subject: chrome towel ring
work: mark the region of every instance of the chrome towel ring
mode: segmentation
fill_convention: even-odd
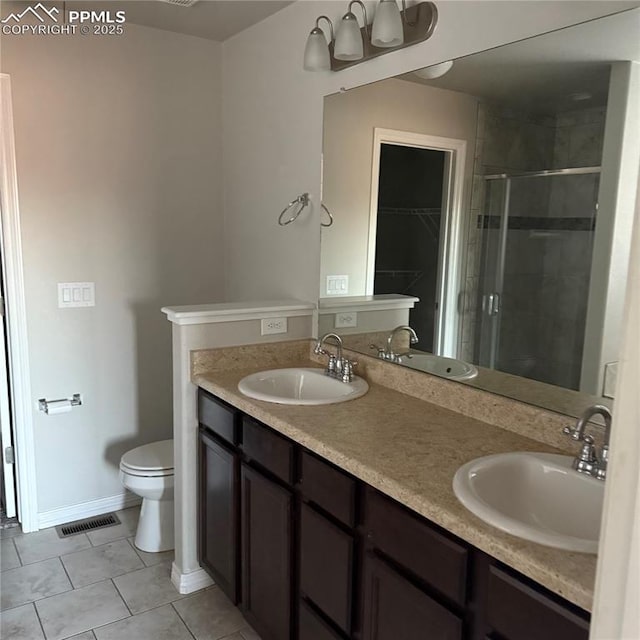
[[[289,203],[282,211],[278,219],[278,225],[285,226],[295,221],[309,203],[309,193],[303,193]],[[296,208],[295,213],[287,220],[283,221],[283,216],[295,206]]]
[[[324,204],[321,204],[321,208],[325,211],[327,215],[329,220],[328,223],[321,222],[321,226],[324,227],[329,227],[333,225],[334,220],[332,215],[328,209]]]
[[[285,226],[295,221],[310,202],[309,193],[303,193],[289,203],[281,212],[278,219],[278,224],[281,226]],[[321,208],[328,215],[328,223],[321,222],[321,227],[330,227],[333,223],[334,220],[332,215],[328,209],[324,204],[321,204]],[[283,218],[294,208],[296,209],[288,219]]]

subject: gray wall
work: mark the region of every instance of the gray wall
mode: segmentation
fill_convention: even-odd
[[[2,71],[11,75],[21,216],[36,456],[38,507],[41,513],[124,493],[117,476],[121,453],[138,444],[171,436],[171,330],[160,308],[168,304],[210,302],[223,297],[223,256],[220,172],[220,98],[221,46],[210,41],[127,24],[125,35],[110,37],[2,36]],[[56,282],[93,281],[96,287],[95,308],[58,309]],[[47,416],[37,410],[37,397],[60,398],[82,392],[85,404],[63,415]]]

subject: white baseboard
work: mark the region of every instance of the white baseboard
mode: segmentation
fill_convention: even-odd
[[[209,586],[215,584],[209,575],[201,568],[193,572],[185,574],[181,573],[175,563],[172,563],[171,580],[173,584],[180,594],[189,594]]]
[[[40,529],[46,528],[114,511],[120,510],[137,505],[141,503],[140,497],[130,493],[126,493],[56,509],[44,512],[38,513],[38,523]]]

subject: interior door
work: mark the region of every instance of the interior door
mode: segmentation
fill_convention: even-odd
[[[16,494],[13,455],[12,430],[10,406],[10,399],[6,335],[6,321],[3,290],[0,286],[0,442],[2,461],[2,506],[7,517],[11,518],[16,516]]]

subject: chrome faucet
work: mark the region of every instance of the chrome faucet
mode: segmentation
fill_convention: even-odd
[[[387,339],[386,347],[380,347],[372,344],[369,348],[377,349],[379,358],[393,362],[398,363],[402,357],[407,356],[405,357],[412,358],[411,354],[407,352],[396,354],[393,350],[392,344],[395,337],[400,331],[408,331],[410,338],[410,344],[416,344],[419,340],[415,331],[410,326],[402,325],[393,329],[390,333]]]
[[[326,370],[326,374],[339,379],[346,383],[353,381],[353,368],[358,364],[343,356],[343,343],[341,337],[334,333],[327,333],[320,338],[316,343],[314,350],[315,355],[324,355],[328,357],[328,361]],[[335,341],[336,353],[332,354],[323,348],[328,339]]]
[[[562,431],[573,439],[584,443],[581,448],[573,463],[573,468],[579,472],[592,476],[600,480],[606,480],[612,419],[611,411],[605,405],[593,405],[585,410],[577,422],[575,428],[565,427]],[[588,422],[594,415],[600,415],[604,418],[605,428],[604,442],[599,457],[596,450],[593,437],[584,433]]]

